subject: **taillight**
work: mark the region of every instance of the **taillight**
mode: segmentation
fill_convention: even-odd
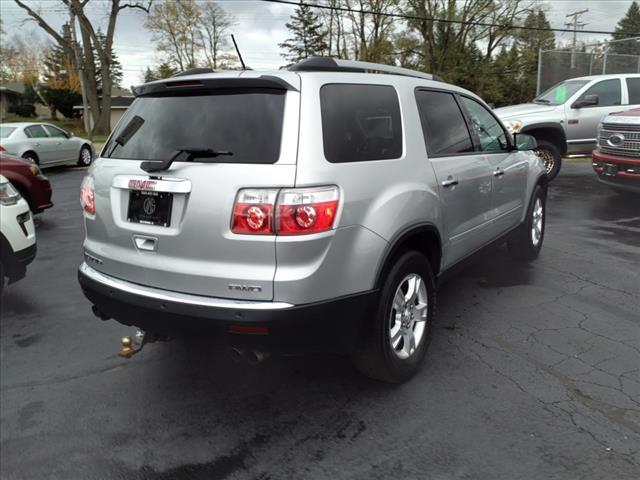
[[[80,191],[80,199],[81,205],[83,209],[86,213],[93,214],[96,212],[95,203],[94,180],[92,176],[86,175],[82,181]]]
[[[285,189],[280,191],[273,189],[246,189],[239,192],[233,209],[232,228],[232,233],[245,234],[272,235],[294,235],[316,233],[331,230],[333,227],[339,203],[339,192],[337,186],[324,187]]]
[[[0,147],[0,152],[6,151],[6,150],[1,144]]]
[[[270,235],[274,233],[274,206],[277,194],[277,190],[273,189],[246,189],[239,192],[234,206],[232,222],[232,232],[242,234]]]
[[[277,207],[277,233],[283,235],[293,235],[323,232],[332,229],[336,215],[339,201],[339,193],[336,186],[324,187],[292,189],[282,190],[278,196]]]

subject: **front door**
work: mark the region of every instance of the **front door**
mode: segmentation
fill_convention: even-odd
[[[602,119],[609,114],[622,110],[622,91],[620,79],[614,78],[600,81],[594,84],[585,91],[576,99],[565,104],[566,128],[569,149],[569,153],[587,153],[594,149],[596,145],[597,128]],[[574,108],[575,104],[589,96],[597,95],[598,101],[597,105]]]
[[[77,143],[70,140],[66,132],[57,127],[50,125],[44,125],[44,127],[51,138],[55,141],[55,145],[59,159],[66,162],[78,160],[79,152]]]
[[[447,268],[484,245],[490,237],[489,229],[491,204],[491,168],[486,157],[475,152],[470,133],[459,105],[453,94],[447,92],[418,89],[416,95],[429,159],[437,178],[444,216],[444,240],[446,244],[443,267]]]
[[[520,223],[527,200],[523,197],[526,190],[528,170],[527,154],[512,150],[507,139],[507,135],[502,125],[488,109],[476,100],[468,97],[460,96],[461,103],[467,114],[475,141],[477,151],[484,154],[492,170],[492,209],[491,214],[493,223],[492,232],[497,236],[515,227]]]

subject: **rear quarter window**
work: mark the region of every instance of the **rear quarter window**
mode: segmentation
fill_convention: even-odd
[[[321,87],[320,94],[324,152],[327,160],[332,163],[340,163],[395,159],[402,157],[402,123],[397,91],[391,86],[355,84],[328,84]]]

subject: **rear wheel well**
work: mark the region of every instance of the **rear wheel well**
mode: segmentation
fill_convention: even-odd
[[[544,127],[538,128],[534,127],[525,131],[526,134],[534,136],[538,140],[544,140],[549,142],[556,146],[560,150],[561,155],[565,155],[567,151],[567,147],[566,138],[562,130],[557,128]]]
[[[433,273],[436,277],[440,272],[440,268],[442,252],[440,236],[435,228],[431,227],[420,227],[409,231],[401,235],[393,244],[386,256],[382,268],[380,269],[376,283],[377,289],[381,286],[388,272],[392,267],[397,258],[407,251],[414,250],[425,255],[431,266]]]
[[[32,151],[33,150],[28,150],[22,154],[22,157],[25,158],[28,156],[29,156],[35,159],[36,164],[40,165],[39,164],[39,158],[36,152]]]

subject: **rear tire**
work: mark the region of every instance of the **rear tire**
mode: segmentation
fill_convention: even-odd
[[[78,162],[77,162],[79,166],[87,167],[91,165],[93,158],[91,148],[87,145],[83,145],[80,150]]]
[[[354,364],[363,374],[377,380],[393,383],[398,383],[406,381],[415,375],[420,369],[430,340],[435,309],[436,290],[434,277],[430,263],[423,254],[412,250],[400,255],[384,278],[374,319],[360,349],[354,357]]]
[[[549,181],[556,177],[560,170],[561,166],[562,156],[558,147],[549,141],[543,140],[539,140],[537,143],[537,147],[535,153],[543,160]]]
[[[527,212],[524,223],[519,227],[512,237],[507,243],[509,251],[513,259],[526,262],[531,261],[537,258],[539,254],[543,244],[546,219],[546,192],[541,185],[537,185],[532,196]]]
[[[22,158],[27,159],[33,162],[37,165],[39,165],[39,159],[37,155],[35,152],[27,151],[29,152],[25,152],[22,156]]]

